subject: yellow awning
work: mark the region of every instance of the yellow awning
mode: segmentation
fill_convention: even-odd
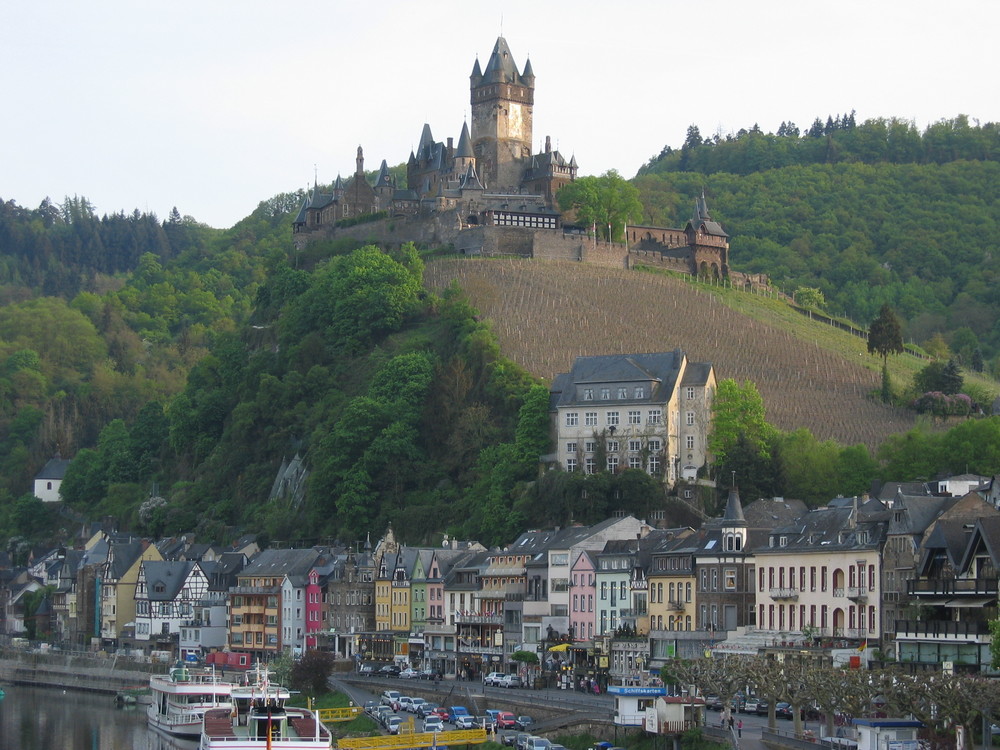
[[[570,648],[570,644],[566,643],[561,643],[563,644],[558,644],[549,648],[548,651],[555,651],[560,652],[568,650]]]

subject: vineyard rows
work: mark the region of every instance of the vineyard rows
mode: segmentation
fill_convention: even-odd
[[[718,378],[754,381],[764,399],[769,422],[786,431],[806,427],[819,439],[833,439],[843,444],[863,443],[873,450],[889,435],[910,429],[914,423],[911,413],[870,400],[868,395],[879,387],[879,373],[792,334],[739,314],[699,287],[665,276],[565,262],[516,259],[472,260],[438,260],[427,265],[425,276],[428,287],[440,292],[456,279],[473,305],[491,322],[504,354],[537,376],[551,380],[556,373],[569,371],[575,356],[674,350],[681,347],[691,361],[712,361]]]

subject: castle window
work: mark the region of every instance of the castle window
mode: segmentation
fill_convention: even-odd
[[[566,413],[566,426],[577,426],[579,422],[579,417],[577,412],[573,412],[571,413]]]
[[[593,453],[596,449],[596,441],[585,441],[585,452],[589,453]]]
[[[695,423],[695,416],[694,412],[686,412],[686,424],[689,426],[693,426]]]
[[[610,389],[608,388],[602,388],[601,391],[601,399],[604,400],[609,400],[610,398]]]
[[[695,388],[693,387],[687,387],[686,390],[686,398],[689,399],[694,399],[695,397]]]
[[[648,412],[648,416],[647,420],[648,424],[655,425],[662,424],[662,409],[650,409]]]
[[[616,396],[620,399],[625,399],[628,397],[627,394],[627,388],[621,386],[618,390],[618,396]]]
[[[693,435],[687,435],[686,438],[686,448],[689,450],[693,450],[695,446],[695,439]]]
[[[607,424],[609,426],[618,426],[620,421],[620,416],[619,412],[615,411],[613,412],[608,412],[606,416]]]
[[[660,439],[649,439],[648,446],[651,453],[658,453],[662,449],[662,445]]]
[[[608,440],[606,450],[609,452],[617,452],[620,450],[620,446],[619,441],[615,440]]]
[[[598,422],[598,416],[597,412],[585,412],[585,426],[597,426]]]
[[[641,424],[641,412],[637,410],[632,410],[628,412],[628,424],[633,425],[637,425]]]
[[[577,451],[578,444],[574,441],[566,443],[566,452],[569,454],[575,454]]]
[[[577,470],[577,458],[568,458],[566,461],[566,471],[571,473]]]
[[[594,396],[593,389],[584,389],[583,395],[583,399],[588,401],[593,400]]]
[[[644,398],[644,386],[637,386],[634,390],[634,398],[639,399]]]

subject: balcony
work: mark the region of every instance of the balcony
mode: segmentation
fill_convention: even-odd
[[[456,613],[453,621],[457,624],[503,625],[503,614],[498,614],[460,613]]]
[[[789,600],[794,601],[798,600],[798,591],[793,588],[771,588],[768,593],[772,599],[779,600]]]
[[[667,604],[668,609],[676,611],[683,611],[685,608],[685,602],[680,600],[670,600]]]
[[[996,598],[998,591],[998,578],[975,578],[967,579],[945,578],[931,578],[907,581],[907,593],[915,597],[948,596],[973,597],[989,597]]]
[[[471,645],[461,644],[457,650],[464,654],[490,656],[504,656],[504,651],[503,647],[479,645]]]
[[[868,595],[868,590],[864,587],[848,587],[846,591],[846,595],[850,600],[861,602],[867,601]]]
[[[947,621],[941,620],[933,621],[895,620],[896,640],[905,639],[938,640],[953,641],[969,641],[984,643],[989,641],[990,633],[988,622],[984,621]]]

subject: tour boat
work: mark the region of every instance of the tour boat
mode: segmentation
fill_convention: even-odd
[[[332,736],[313,711],[304,708],[285,706],[290,694],[288,689],[270,683],[266,668],[259,667],[251,673],[252,680],[246,685],[234,686],[232,690],[232,705],[231,709],[215,708],[206,711],[201,735],[200,750],[325,750],[332,747]]]
[[[231,695],[234,685],[224,680],[214,667],[194,668],[176,665],[165,675],[153,675],[150,680],[151,702],[147,710],[147,716],[149,725],[172,735],[183,737],[199,737],[202,731],[203,720],[206,710],[213,708],[231,709],[233,705]]]

